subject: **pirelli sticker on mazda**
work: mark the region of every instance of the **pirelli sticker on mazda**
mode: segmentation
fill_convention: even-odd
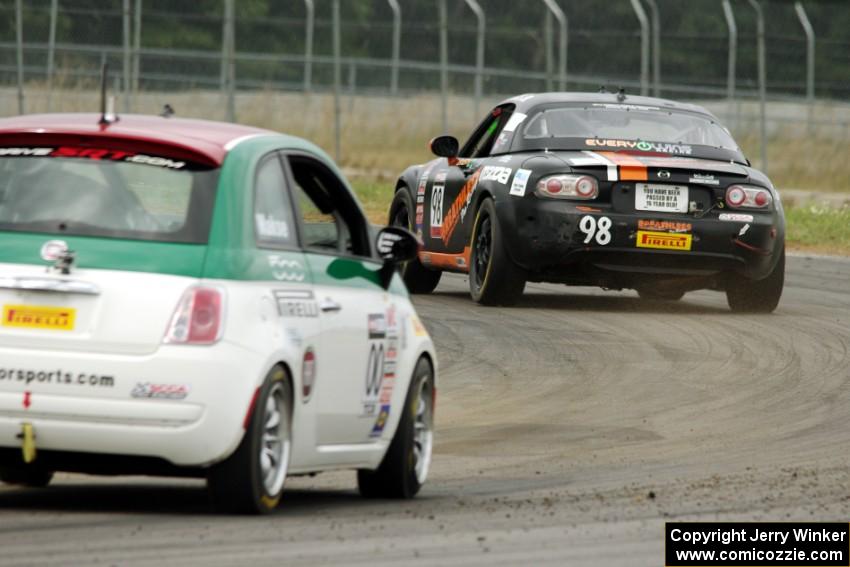
[[[637,230],[636,246],[642,248],[682,251],[690,251],[692,243],[692,235],[664,232]]]

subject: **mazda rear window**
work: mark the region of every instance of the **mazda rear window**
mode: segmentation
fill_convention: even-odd
[[[737,151],[737,145],[727,130],[709,117],[687,112],[673,111],[656,107],[632,105],[593,104],[580,107],[547,108],[529,120],[523,132],[525,139],[555,138],[597,138],[631,140],[650,140],[670,143],[704,145]]]
[[[206,243],[208,236],[219,169],[184,160],[120,150],[61,146],[46,148],[0,148],[0,230],[186,243]]]

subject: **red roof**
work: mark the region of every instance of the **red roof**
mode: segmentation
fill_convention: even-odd
[[[248,136],[274,134],[269,130],[228,123],[203,120],[128,114],[119,115],[119,121],[103,125],[99,123],[100,115],[92,113],[62,114],[25,115],[0,119],[0,136],[28,134],[27,138],[31,140],[42,134],[48,136],[52,134],[106,138],[174,146],[199,154],[220,165],[234,140]]]

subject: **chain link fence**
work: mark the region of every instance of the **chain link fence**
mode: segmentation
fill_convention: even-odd
[[[7,115],[25,112],[98,110],[97,87],[103,63],[110,64],[110,90],[119,97],[117,110],[154,113],[167,101],[182,115],[254,123],[313,138],[347,163],[365,167],[380,166],[387,142],[401,148],[445,130],[462,137],[492,103],[514,94],[558,89],[592,91],[601,86],[698,102],[711,108],[734,132],[764,168],[768,163],[770,137],[809,136],[846,142],[850,137],[849,79],[850,35],[840,33],[842,20],[850,25],[850,5],[844,2],[741,0],[535,0],[292,0],[199,0],[193,3],[145,0],[0,0],[0,112]],[[759,49],[758,13],[764,12],[763,52]],[[759,82],[759,54],[764,52],[765,83]]]

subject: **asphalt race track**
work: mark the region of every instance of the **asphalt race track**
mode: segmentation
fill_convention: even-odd
[[[508,309],[479,308],[468,299],[464,278],[446,276],[435,294],[415,301],[437,344],[442,366],[437,404],[438,436],[430,482],[416,501],[366,501],[357,496],[353,472],[291,479],[279,512],[267,518],[220,517],[209,514],[203,483],[186,480],[60,476],[48,490],[0,489],[0,565],[97,564],[221,565],[410,564],[423,565],[663,565],[663,523],[668,520],[847,520],[850,516],[850,259],[789,257],[785,294],[774,315],[732,315],[720,293],[696,292],[673,304],[642,302],[635,293],[531,284],[520,307]]]

